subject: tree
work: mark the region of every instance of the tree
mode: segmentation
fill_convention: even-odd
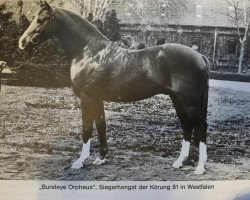
[[[104,34],[112,41],[119,41],[121,38],[119,25],[119,21],[117,17],[115,9],[111,11],[107,12],[106,17],[104,23]]]
[[[79,12],[79,14],[85,18],[87,18],[91,12],[92,16],[93,14],[93,21],[99,20],[103,21],[105,19],[105,15],[106,13],[109,9],[109,7],[114,0],[71,0],[63,1],[61,0],[60,5],[61,6],[69,9],[72,8],[75,12]],[[75,8],[78,8],[78,11],[75,10]]]
[[[26,15],[22,14],[19,18],[19,22],[17,26],[16,39],[16,41],[18,41],[20,37],[28,27],[30,23]],[[24,61],[29,60],[31,52],[30,50],[22,51],[19,50],[19,48],[16,48],[12,55],[13,63],[17,61]]]
[[[90,22],[93,22],[93,18],[94,18],[92,13],[89,13],[86,19]]]
[[[0,4],[0,43],[1,47],[0,52],[0,58],[8,63],[8,65],[11,65],[13,61],[12,56],[12,55],[15,51],[17,47],[17,40],[18,42],[17,33],[17,26],[16,22],[12,20],[12,16],[13,14],[12,12],[8,12],[7,9],[5,2],[4,4]]]
[[[23,8],[24,4],[23,0],[18,0],[17,4],[18,6],[18,13],[20,19],[23,13]]]
[[[30,23],[26,15],[22,14],[20,17],[18,27],[20,35],[21,34],[23,34],[26,29],[27,29],[30,24]]]
[[[103,22],[99,19],[97,21],[96,19],[93,23],[101,33],[105,34],[104,30],[104,26]]]
[[[124,6],[126,7],[126,11],[130,14],[134,14],[138,17],[141,24],[145,24],[156,23],[160,20],[164,20],[164,22],[169,22],[174,20],[176,22],[182,15],[185,10],[186,12],[187,6],[187,0],[163,0],[155,2],[154,0],[132,0],[128,1],[124,1],[126,2]],[[148,12],[149,10],[152,11],[157,11],[157,15],[161,16],[161,18],[156,17],[156,18],[151,15],[153,14]]]
[[[245,48],[247,43],[247,39],[249,30],[250,17],[250,13],[248,7],[248,6],[250,3],[250,1],[248,0],[240,0],[242,1],[234,0],[227,0],[227,7],[228,5],[230,10],[229,13],[227,15],[229,19],[236,27],[240,44],[240,51],[238,69],[238,73],[242,73],[242,65],[245,52]]]

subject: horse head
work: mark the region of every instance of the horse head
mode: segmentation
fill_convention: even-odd
[[[37,44],[42,42],[48,39],[53,36],[53,32],[54,24],[53,20],[55,16],[55,9],[49,5],[46,1],[42,0],[44,1],[40,1],[40,8],[37,12],[33,20],[30,25],[27,29],[23,34],[19,40],[19,47],[20,49],[24,49],[28,46]]]

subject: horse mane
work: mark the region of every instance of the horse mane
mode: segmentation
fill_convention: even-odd
[[[106,40],[110,40],[105,36],[91,23],[90,22],[79,15],[67,10],[59,8],[56,9],[61,13],[70,17],[65,19],[68,20],[69,24],[73,24],[72,25],[76,24],[80,30],[83,29],[86,31],[86,27],[88,27],[88,33],[91,37],[92,34],[93,36],[95,35],[100,38]],[[73,19],[72,21],[69,19]]]

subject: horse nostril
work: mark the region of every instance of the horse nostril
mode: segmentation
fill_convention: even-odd
[[[26,42],[26,38],[20,38],[19,43],[19,47],[20,49],[24,49],[25,44]]]

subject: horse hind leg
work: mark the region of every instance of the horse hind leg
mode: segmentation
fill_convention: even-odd
[[[208,89],[209,91],[208,79],[203,86],[200,100],[199,107],[190,107],[187,111],[194,124],[194,139],[195,137],[198,144],[199,142],[199,159],[198,164],[195,171],[195,174],[203,174],[205,171],[205,166],[207,159],[207,148],[206,144],[207,130],[207,118],[208,98]]]
[[[205,171],[205,166],[207,159],[207,149],[206,145],[207,125],[206,121],[207,111],[207,106],[208,90],[207,86],[203,91],[201,99],[194,95],[184,95],[186,96],[180,95],[175,97],[171,96],[173,102],[176,109],[177,114],[180,119],[183,129],[184,135],[184,139],[182,145],[182,147],[179,158],[177,160],[172,166],[177,168],[183,165],[181,164],[189,154],[190,143],[193,129],[194,141],[199,144],[199,159],[198,164],[195,171],[195,174],[203,174]]]
[[[205,171],[205,166],[207,159],[207,148],[206,143],[207,127],[206,118],[203,113],[202,110],[195,107],[189,107],[187,110],[187,112],[194,125],[194,136],[195,140],[199,143],[199,159],[198,164],[195,171],[195,174],[203,174]]]
[[[97,129],[99,139],[100,143],[100,157],[97,157],[93,164],[96,165],[104,164],[106,161],[106,157],[108,150],[108,148],[106,136],[106,127],[105,114],[103,102],[98,102],[100,103],[96,104],[97,113],[95,118],[95,122]]]
[[[172,166],[175,168],[179,168],[182,167],[184,161],[188,158],[189,154],[190,147],[190,143],[193,127],[192,121],[189,118],[186,112],[181,104],[174,94],[170,95],[170,96],[176,111],[177,115],[180,120],[182,126],[183,132],[183,138],[182,145],[179,157],[178,158],[173,164]]]

